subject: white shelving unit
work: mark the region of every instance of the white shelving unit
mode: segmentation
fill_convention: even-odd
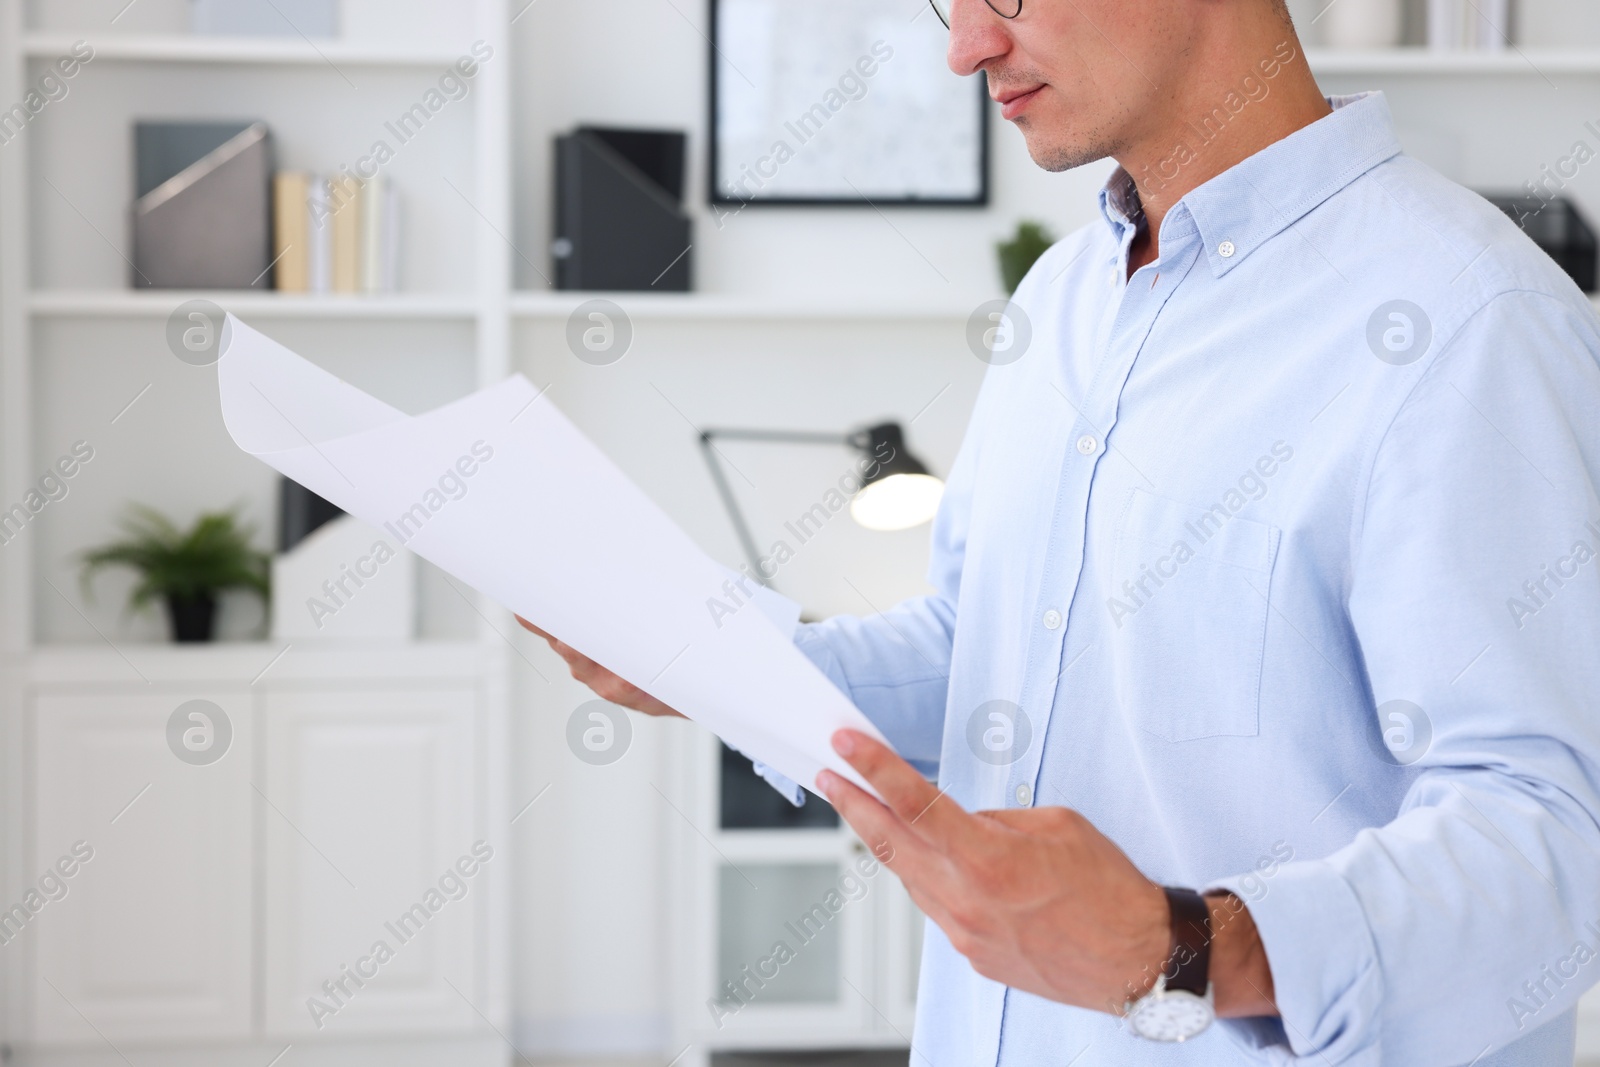
[[[30,1063],[266,1063],[292,1043],[304,1063],[499,1064],[511,1060],[509,962],[509,653],[504,612],[458,599],[435,575],[431,621],[411,643],[342,646],[264,641],[244,630],[207,647],[169,646],[157,621],[116,616],[121,586],[88,600],[71,574],[75,551],[112,533],[108,521],[131,498],[184,517],[242,499],[248,516],[267,529],[275,478],[234,449],[218,421],[212,371],[180,365],[163,343],[166,319],[182,301],[204,297],[342,372],[350,365],[403,366],[415,381],[412,407],[431,407],[509,373],[509,272],[503,238],[510,219],[509,14],[504,0],[466,0],[443,15],[427,0],[388,5],[393,30],[432,25],[413,41],[375,32],[386,12],[348,0],[365,30],[338,40],[204,38],[181,33],[185,4],[155,3],[133,16],[167,20],[166,32],[128,32],[88,4],[0,4],[0,98],[19,101],[50,62],[88,40],[95,57],[0,152],[0,505],[21,501],[65,440],[92,440],[98,460],[0,552],[0,897],[9,907],[77,835],[97,849],[65,900],[40,913],[0,955],[0,1040]],[[368,297],[132,290],[124,286],[133,117],[265,117],[282,166],[331,170],[368,150],[384,115],[425,93],[477,39],[496,48],[469,86],[393,163],[414,247],[406,264],[421,290]],[[359,955],[477,839],[498,852],[429,928],[427,948],[399,949],[392,969],[317,1027],[306,1002]],[[232,720],[232,745],[216,764],[189,767],[167,752],[165,721],[180,702],[212,700]],[[104,412],[105,401],[138,378],[125,412]]]

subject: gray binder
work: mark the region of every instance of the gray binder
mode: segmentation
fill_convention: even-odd
[[[272,152],[269,132],[262,122],[229,126],[216,124],[140,123],[136,129],[138,197],[133,206],[134,267],[133,284],[136,288],[270,289]]]

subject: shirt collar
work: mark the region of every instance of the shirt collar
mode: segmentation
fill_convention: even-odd
[[[1115,169],[1099,193],[1099,204],[1102,215],[1111,228],[1114,238],[1120,239],[1125,228],[1135,226],[1143,211],[1136,186],[1126,171],[1119,165]]]
[[[1221,277],[1254,251],[1367,171],[1402,152],[1384,93],[1376,91],[1327,98],[1333,112],[1272,144],[1190,191],[1164,216],[1162,238],[1177,237],[1187,218],[1197,227],[1214,276]],[[1136,187],[1124,168],[1118,166],[1099,193],[1101,213],[1117,237],[1142,214]]]

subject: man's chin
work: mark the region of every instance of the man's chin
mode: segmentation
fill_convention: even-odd
[[[1031,122],[1026,116],[1013,121],[1023,135],[1030,157],[1037,166],[1046,171],[1056,173],[1070,170],[1107,157],[1111,152],[1104,148],[1060,141],[1047,138],[1035,125],[1030,129]]]

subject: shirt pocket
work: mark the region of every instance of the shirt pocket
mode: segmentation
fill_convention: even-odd
[[[1275,527],[1228,512],[1222,503],[1208,509],[1170,500],[1135,487],[1118,522],[1109,600],[1115,681],[1126,714],[1143,729],[1173,742],[1216,736],[1254,736],[1259,731],[1259,698],[1272,572],[1281,533]]]

